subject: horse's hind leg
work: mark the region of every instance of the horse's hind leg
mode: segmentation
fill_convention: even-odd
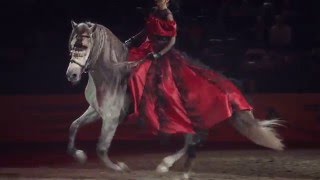
[[[84,163],[86,160],[86,154],[81,150],[76,149],[75,144],[75,138],[77,134],[79,128],[84,125],[96,121],[100,117],[98,113],[97,113],[90,105],[86,111],[85,111],[83,115],[82,115],[71,124],[69,132],[69,136],[68,153],[70,154],[77,160],[81,163]]]
[[[193,164],[196,157],[196,149],[199,142],[198,136],[194,135],[195,136],[191,136],[191,137],[187,142],[187,150],[186,152],[187,158],[185,162],[184,167],[183,179],[189,179],[190,177],[190,173],[192,169]]]
[[[164,158],[160,164],[157,167],[156,171],[159,173],[164,173],[168,172],[170,167],[172,167],[175,162],[179,160],[182,156],[186,154],[188,147],[188,146],[192,140],[192,136],[194,136],[190,134],[186,134],[185,137],[185,143],[183,148],[178,151],[174,154],[168,156]]]

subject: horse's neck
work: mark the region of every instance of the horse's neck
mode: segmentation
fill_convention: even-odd
[[[98,109],[102,107],[106,107],[111,104],[112,105],[123,102],[126,92],[127,85],[125,81],[125,76],[126,74],[122,71],[121,67],[117,66],[118,62],[126,61],[128,52],[127,48],[123,45],[121,41],[114,36],[108,29],[103,29],[102,30],[100,26],[98,30],[99,39],[96,39],[97,44],[93,51],[95,59],[92,68],[94,70],[89,72],[89,78],[85,94],[88,102],[94,107]],[[108,101],[105,100],[108,99]]]
[[[97,44],[97,47],[100,48],[98,52],[97,49],[95,52],[99,53],[93,67],[94,71],[90,73],[92,77],[94,84],[97,88],[108,88],[113,89],[118,88],[121,84],[125,75],[124,71],[119,68],[125,68],[116,64],[127,60],[128,50],[120,40],[108,29],[100,25],[98,30],[99,32],[98,37],[100,39],[96,39],[96,43],[102,43],[101,45]]]
[[[111,65],[116,63],[125,61],[127,60],[128,50],[124,44],[108,29],[102,26],[100,27],[103,28],[104,43],[103,48],[101,52],[102,60],[106,62],[103,63],[107,64],[111,64]]]
[[[107,60],[109,59],[104,58],[96,64],[95,72],[96,72],[94,77],[95,79],[99,79],[99,82],[112,85],[112,84],[117,83],[125,76],[124,71],[123,71],[121,66],[117,65],[117,58],[113,57],[112,58],[114,58],[116,62],[110,61]],[[113,54],[112,56],[114,56]],[[109,58],[111,59],[111,57]]]

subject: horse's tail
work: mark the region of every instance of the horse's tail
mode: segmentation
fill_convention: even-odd
[[[233,126],[243,135],[257,144],[265,147],[280,151],[284,149],[284,145],[273,127],[281,125],[280,121],[276,119],[272,120],[266,120],[260,121],[254,118],[254,117],[251,111],[238,111],[240,112],[236,112],[235,116],[230,121]]]

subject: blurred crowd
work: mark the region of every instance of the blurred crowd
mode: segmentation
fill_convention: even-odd
[[[214,69],[233,79],[245,91],[249,93],[285,93],[320,92],[319,80],[320,36],[319,12],[316,8],[317,1],[287,0],[209,0],[189,1],[175,0],[170,6],[178,23],[179,32],[176,47]],[[63,3],[54,1],[25,0],[18,2],[5,3],[1,6],[7,10],[1,12],[4,18],[2,23],[7,25],[2,28],[4,42],[0,51],[3,81],[2,94],[34,93],[69,93],[82,92],[84,84],[76,88],[70,88],[64,74],[68,63],[68,49],[67,44],[71,28],[70,21],[90,20],[105,25],[123,41],[139,31],[142,27],[146,9],[150,8],[150,2],[139,0],[130,1],[112,0],[104,2],[72,1]]]
[[[182,46],[189,52],[193,53],[195,57],[200,57],[202,61],[215,69],[220,71],[231,78],[235,78],[246,91],[251,93],[260,92],[277,92],[281,93],[292,92],[320,92],[318,83],[319,79],[319,53],[320,31],[319,16],[313,6],[317,6],[315,1],[305,1],[283,0],[274,1],[270,0],[258,1],[241,0],[237,1],[231,0],[220,1],[220,4],[214,9],[203,9],[201,14],[196,17],[189,18],[190,22],[183,29],[184,33]]]

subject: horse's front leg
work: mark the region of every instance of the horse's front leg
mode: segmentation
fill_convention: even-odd
[[[101,133],[97,147],[97,153],[99,157],[106,166],[116,171],[128,171],[129,169],[127,165],[121,162],[119,162],[116,164],[111,161],[108,155],[108,151],[115,133],[117,127],[119,123],[119,116],[115,116],[117,117],[107,117],[103,118],[102,128]]]
[[[87,157],[85,153],[81,150],[78,150],[75,146],[75,138],[80,127],[89,123],[91,123],[95,121],[100,117],[98,113],[97,113],[90,105],[86,111],[85,111],[83,115],[82,115],[71,124],[69,132],[69,136],[68,153],[81,163],[83,163],[86,161]]]

